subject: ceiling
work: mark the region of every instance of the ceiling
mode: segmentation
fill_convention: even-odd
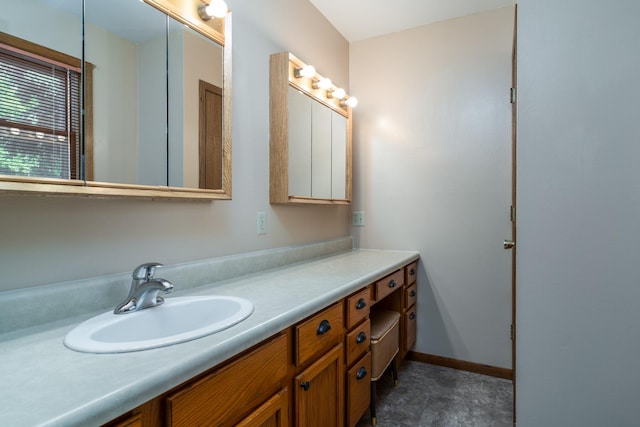
[[[515,4],[517,0],[367,0],[309,0],[313,5],[328,19],[347,41],[353,42],[421,26],[427,24],[499,8]]]

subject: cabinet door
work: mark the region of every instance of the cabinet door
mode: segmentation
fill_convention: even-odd
[[[331,110],[322,104],[315,102],[312,105],[312,114],[311,125],[312,131],[311,192],[312,198],[323,198],[328,199],[332,196],[331,192],[332,176],[331,160],[332,152],[331,139],[332,135],[331,130]]]
[[[296,427],[342,427],[344,423],[344,378],[343,355],[343,345],[340,343],[294,379],[295,394]]]
[[[351,177],[347,175],[347,137],[348,133],[347,122],[347,118],[332,110],[331,115],[331,196],[334,199],[347,199],[346,188],[347,180]]]
[[[288,165],[289,169],[288,182],[289,194],[295,196],[310,197],[312,194],[311,180],[312,156],[312,130],[311,125],[312,103],[312,98],[289,86],[288,93],[289,114],[288,127],[289,138],[288,151]]]
[[[236,427],[288,427],[288,398],[287,389],[285,388],[275,395],[273,396],[252,413],[236,425]]]
[[[369,352],[352,367],[347,373],[347,427],[354,427],[362,416],[370,406],[371,378],[371,353]]]

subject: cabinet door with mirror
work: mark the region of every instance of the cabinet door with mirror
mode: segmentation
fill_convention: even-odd
[[[109,0],[35,0],[28,2],[1,0],[3,15],[0,37],[0,63],[3,89],[0,98],[0,191],[8,192],[170,198],[229,199],[231,195],[231,18],[203,20],[198,13],[199,0]]]
[[[351,108],[344,105],[340,99],[326,97],[326,89],[315,87],[321,76],[317,73],[311,77],[300,77],[295,72],[306,65],[289,52],[282,52],[271,56],[270,119],[271,132],[270,151],[270,200],[276,203],[349,204],[351,199]]]

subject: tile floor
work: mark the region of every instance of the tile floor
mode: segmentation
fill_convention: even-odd
[[[377,383],[377,427],[493,427],[512,426],[513,406],[513,387],[511,381],[463,371],[412,361],[405,361],[399,369],[399,385],[395,388],[389,371]],[[366,427],[371,425],[368,409],[356,427]]]

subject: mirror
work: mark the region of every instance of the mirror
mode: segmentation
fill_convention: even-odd
[[[313,86],[322,77],[316,73],[314,77],[297,77],[295,70],[303,68],[305,64],[290,53],[284,52],[271,56],[270,118],[271,122],[270,161],[270,198],[272,203],[348,204],[351,199],[351,108],[344,105],[338,99],[326,97],[326,90]]]
[[[57,194],[81,193],[108,196],[178,197],[183,198],[230,199],[231,192],[231,17],[202,21],[196,12],[200,1],[154,0],[137,1],[125,0],[85,0],[84,31],[84,89],[85,113],[78,130],[64,135],[77,135],[78,147],[66,157],[77,159],[77,171],[66,176],[29,174],[8,173],[0,168],[0,191],[41,192]],[[35,0],[31,2],[12,2],[0,22],[0,30],[49,50],[66,54],[82,64],[82,0]],[[2,124],[0,120],[0,163],[2,159]],[[60,138],[58,130],[51,136]]]
[[[296,88],[289,85],[288,92],[288,152],[289,163],[288,186],[290,195],[320,199],[346,199],[346,162],[347,118],[312,98]]]

